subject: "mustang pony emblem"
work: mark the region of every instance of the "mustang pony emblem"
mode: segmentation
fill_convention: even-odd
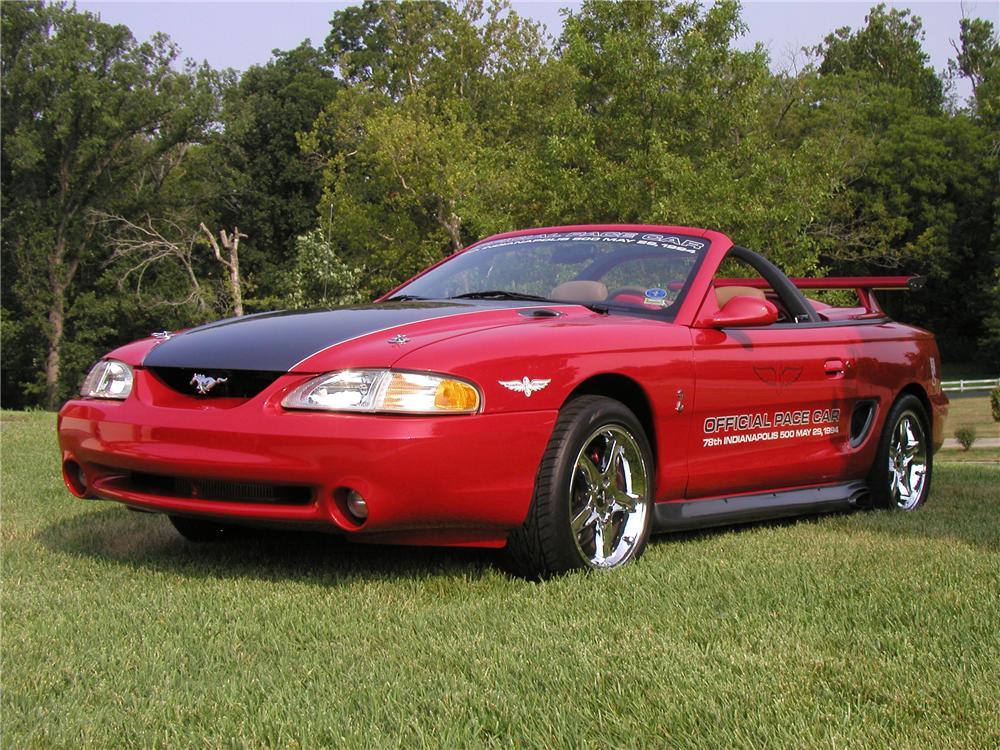
[[[498,381],[499,384],[512,391],[524,393],[525,397],[529,397],[535,392],[544,389],[551,381],[551,379],[531,379],[524,377],[520,380],[512,380],[508,381],[502,380]]]
[[[205,375],[196,372],[189,384],[195,385],[199,394],[204,395],[209,393],[215,386],[228,381],[228,378],[215,378]]]

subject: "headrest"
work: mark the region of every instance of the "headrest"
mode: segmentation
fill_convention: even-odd
[[[550,297],[557,300],[580,302],[593,302],[606,300],[608,294],[608,290],[605,284],[597,281],[581,280],[564,282],[550,291]]]
[[[715,288],[718,306],[721,308],[731,299],[736,296],[747,296],[763,300],[767,298],[765,294],[762,290],[756,288],[744,286],[724,286]]]

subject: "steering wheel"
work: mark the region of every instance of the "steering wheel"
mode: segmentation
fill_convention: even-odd
[[[634,286],[624,286],[616,289],[610,292],[607,297],[608,300],[612,300],[621,295],[626,295],[633,294],[645,298],[646,289]]]

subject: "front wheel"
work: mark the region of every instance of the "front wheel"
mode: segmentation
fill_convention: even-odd
[[[642,554],[650,533],[653,491],[653,458],[645,432],[635,415],[620,402],[600,396],[584,396],[570,402],[561,413],[539,468],[533,500],[523,526],[511,534],[506,549],[506,564],[516,574],[530,578],[546,577],[574,569],[607,569],[621,566]]]
[[[915,510],[926,501],[929,490],[932,472],[932,454],[929,438],[929,422],[926,411],[918,398],[908,394],[897,399],[890,411],[880,441],[874,464],[870,472],[868,480],[874,507],[908,511]]]

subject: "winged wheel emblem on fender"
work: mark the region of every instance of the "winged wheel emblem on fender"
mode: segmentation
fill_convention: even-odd
[[[551,381],[551,379],[531,379],[524,377],[520,380],[500,380],[498,383],[511,391],[524,393],[525,396],[530,398],[532,394],[545,388]]]

